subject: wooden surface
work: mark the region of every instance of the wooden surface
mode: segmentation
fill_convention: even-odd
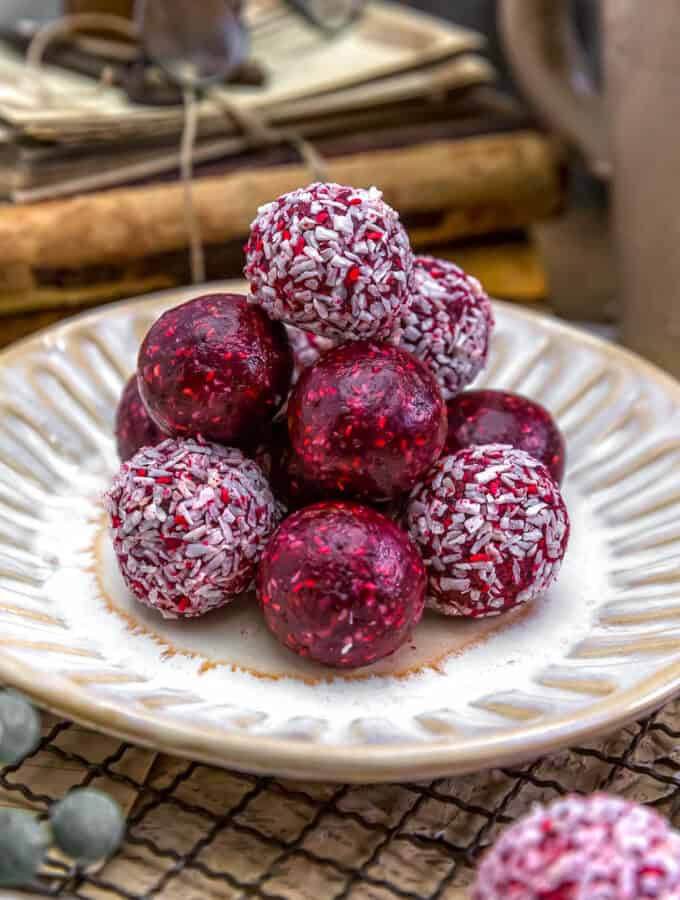
[[[111,777],[101,777],[92,782],[115,796],[134,815],[147,810],[132,832],[135,838],[149,839],[171,854],[188,854],[199,839],[207,837],[216,817],[224,822],[199,853],[197,861],[217,872],[228,872],[242,883],[255,883],[266,872],[265,894],[292,900],[331,900],[341,894],[353,900],[394,900],[395,894],[375,885],[380,879],[419,896],[429,897],[452,871],[453,854],[446,847],[476,847],[493,842],[507,822],[525,814],[535,802],[548,802],[556,798],[558,790],[607,790],[637,801],[651,803],[677,827],[680,815],[674,800],[680,701],[673,702],[642,726],[633,725],[588,746],[555,754],[535,764],[437,781],[433,786],[391,785],[353,787],[263,780],[257,793],[252,778],[204,766],[188,767],[186,762],[161,754],[130,748],[121,757],[118,742],[73,726],[55,738],[59,749],[104,765],[112,758],[111,771],[125,774],[159,792],[175,781],[174,803],[154,802],[154,795],[125,790]],[[174,868],[173,856],[158,856],[137,841],[125,844],[120,853],[98,873],[99,878],[141,896]],[[7,779],[28,784],[35,793],[56,797],[73,785],[82,784],[87,771],[75,758],[64,760],[45,750]],[[169,879],[157,896],[164,900],[235,900],[251,893],[189,866]],[[438,896],[442,900],[467,900],[474,869],[460,865]],[[101,900],[111,900],[118,895],[86,883],[78,886],[78,896]],[[351,881],[346,873],[365,865],[370,880],[355,879],[347,895],[343,891]],[[3,792],[0,802],[31,807],[18,792]],[[319,856],[333,860],[333,866],[319,864]],[[229,818],[239,809],[235,828]],[[290,850],[291,844],[313,855]],[[32,807],[44,811],[44,803],[38,802]],[[490,822],[485,810],[497,814]],[[54,723],[46,717],[46,728]]]

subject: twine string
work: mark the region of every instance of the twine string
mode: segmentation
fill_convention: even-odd
[[[205,256],[200,226],[193,202],[193,178],[194,152],[198,122],[198,100],[195,87],[188,87],[183,90],[183,100],[184,118],[180,148],[180,173],[183,189],[183,207],[184,219],[189,241],[190,268],[192,283],[196,284],[204,282],[206,278]]]
[[[33,36],[26,51],[26,76],[30,81],[31,88],[37,90],[37,100],[46,106],[52,106],[56,98],[43,79],[41,70],[46,50],[56,40],[81,29],[98,29],[111,31],[134,41],[140,41],[139,30],[134,22],[118,15],[103,13],[79,13],[65,15],[40,27]],[[183,85],[183,120],[180,142],[180,178],[183,190],[183,215],[188,243],[191,279],[195,285],[206,280],[205,255],[200,223],[195,207],[193,194],[194,172],[194,155],[200,120],[199,100],[196,86]],[[209,98],[224,111],[253,148],[286,144],[294,148],[310,171],[314,181],[328,181],[327,162],[314,145],[294,130],[274,128],[261,113],[241,107],[225,94],[213,88]],[[93,96],[112,82],[110,67],[104,67]]]
[[[139,32],[135,23],[121,16],[104,13],[77,13],[66,15],[40,26],[32,37],[26,51],[25,59],[26,69],[26,76],[30,81],[31,87],[37,90],[39,101],[48,106],[53,105],[54,97],[42,77],[41,69],[45,52],[54,41],[81,29],[100,29],[114,32],[133,41],[139,41]],[[100,81],[95,90],[95,95],[110,82],[111,74],[109,67],[104,67]]]
[[[271,125],[262,113],[241,107],[226,94],[214,91],[211,98],[237,126],[253,147],[288,145],[294,149],[310,170],[314,181],[328,181],[328,173],[326,161],[316,147],[307,139],[292,129],[279,129]]]

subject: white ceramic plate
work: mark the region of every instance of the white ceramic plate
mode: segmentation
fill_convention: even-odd
[[[133,368],[138,342],[155,315],[197,292],[185,289],[106,307],[69,321],[10,348],[0,358],[0,676],[55,711],[130,740],[194,758],[256,772],[352,782],[419,779],[477,769],[533,756],[618,726],[665,701],[680,685],[680,386],[639,358],[549,319],[498,303],[493,358],[483,383],[524,392],[553,410],[568,439],[568,473],[565,489],[572,520],[572,539],[559,582],[534,608],[486,622],[462,622],[428,614],[407,647],[371,669],[343,676],[297,659],[268,636],[251,598],[196,622],[167,622],[137,605],[124,589],[110,548],[99,499],[116,464],[111,424],[121,385]]]

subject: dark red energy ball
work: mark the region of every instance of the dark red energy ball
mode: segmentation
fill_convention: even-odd
[[[139,393],[136,374],[133,374],[125,385],[117,408],[114,427],[118,453],[121,461],[126,461],[136,453],[142,446],[154,446],[167,437],[151,419],[142,401]]]
[[[370,664],[396,651],[408,638],[412,629],[422,617],[426,580],[423,563],[408,535],[380,513],[358,504],[345,502],[323,502],[303,509],[284,521],[269,542],[261,561],[257,581],[258,595],[268,627],[281,642],[300,655],[329,666],[354,668]]]
[[[375,500],[391,498],[409,490],[440,456],[446,433],[446,409],[439,386],[429,369],[409,353],[392,345],[367,341],[357,341],[327,352],[317,363],[302,374],[290,397],[288,409],[288,426],[295,467],[307,483],[325,494],[357,497]]]
[[[163,314],[149,330],[140,349],[138,367],[141,396],[155,422],[167,432],[177,436],[201,435],[207,439],[224,444],[248,445],[272,418],[286,399],[292,375],[293,359],[284,326],[269,319],[262,309],[248,302],[247,297],[236,294],[211,294],[196,298]]]
[[[460,394],[448,402],[448,429],[445,452],[451,454],[470,446],[488,444],[508,444],[526,452],[545,465],[557,483],[561,483],[564,473],[566,453],[564,439],[552,416],[543,406],[521,395],[499,390],[471,390]]]
[[[281,502],[289,513],[322,499],[318,491],[314,491],[303,479],[292,453],[286,420],[277,420],[272,425],[254,453],[254,458],[268,477],[274,496]]]

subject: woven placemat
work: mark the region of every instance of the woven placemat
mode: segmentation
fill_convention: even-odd
[[[20,766],[0,770],[0,803],[26,807],[42,812],[69,787],[93,785],[109,792],[124,806],[128,819],[126,839],[118,854],[97,870],[83,871],[51,856],[49,869],[35,886],[35,893],[47,896],[135,900],[143,898],[261,898],[265,900],[452,900],[465,899],[477,859],[503,827],[525,813],[535,801],[548,801],[565,792],[604,789],[653,806],[680,827],[680,698],[654,715],[611,736],[522,766],[421,784],[349,786],[295,782],[226,771],[144,750],[45,715],[45,735],[37,751]]]

